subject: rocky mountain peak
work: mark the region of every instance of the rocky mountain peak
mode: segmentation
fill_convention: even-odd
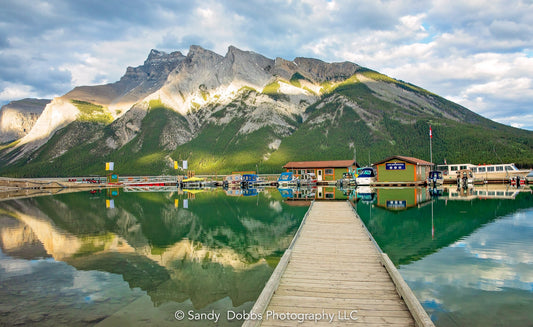
[[[21,138],[28,134],[46,106],[52,100],[44,99],[33,99],[28,98],[11,102],[7,104],[0,109],[0,143],[6,142]]]
[[[145,67],[147,65],[151,65],[172,62],[178,62],[184,59],[185,57],[181,52],[177,51],[173,52],[169,54],[165,52],[156,50],[157,49],[152,49],[144,63]]]
[[[303,75],[317,82],[330,81],[339,81],[351,77],[361,66],[351,62],[329,63],[324,62],[318,59],[298,57],[293,61],[298,67],[299,72]]]
[[[187,59],[192,60],[195,58],[205,58],[203,59],[213,58],[216,60],[220,60],[224,57],[212,51],[205,49],[200,46],[196,45],[191,45],[189,49],[189,51],[187,55]]]

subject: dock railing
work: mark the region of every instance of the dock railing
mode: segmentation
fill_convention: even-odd
[[[366,232],[369,238],[375,246],[381,255],[381,263],[389,274],[396,288],[398,294],[403,299],[415,321],[416,326],[421,327],[435,327],[429,316],[420,303],[395,266],[386,253],[383,252],[364,223],[360,218],[352,204],[352,209],[361,222],[362,226]]]
[[[314,202],[313,200],[303,219],[291,243],[284,253],[278,264],[266,284],[250,312],[250,316],[256,315],[257,316],[262,316],[265,312],[271,300],[274,293],[278,288],[281,278],[289,263],[294,245],[299,237],[302,229],[313,206]],[[248,319],[243,323],[242,327],[256,327],[261,324],[261,320]]]

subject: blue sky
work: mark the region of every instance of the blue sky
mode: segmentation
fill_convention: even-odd
[[[195,44],[224,55],[229,45],[257,52],[271,58],[281,57],[290,60],[300,56],[317,58],[329,62],[347,60],[414,84],[452,100],[486,117],[508,125],[533,130],[533,1],[523,1],[376,0],[293,0],[277,1],[237,0],[233,1],[117,0],[54,0],[46,1],[24,0],[0,0],[0,104],[27,97],[51,98],[65,94],[75,86],[115,82],[124,74],[127,66],[141,66],[152,48],[168,52],[178,50],[187,55],[189,45]]]

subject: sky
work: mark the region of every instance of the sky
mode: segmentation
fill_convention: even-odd
[[[111,83],[119,80],[129,66],[135,67],[143,64],[151,49],[169,52],[180,51],[186,55],[190,45],[198,45],[225,56],[229,45],[256,52],[273,59],[279,57],[292,61],[295,57],[312,57],[328,62],[350,61],[400,80],[412,83],[462,105],[483,116],[511,126],[533,130],[533,0],[434,0],[268,0],[197,1],[165,0],[0,0],[0,104],[28,97],[51,98],[65,94],[76,86]]]

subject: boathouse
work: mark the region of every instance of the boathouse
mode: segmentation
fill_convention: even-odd
[[[398,156],[393,156],[372,164],[374,165],[377,174],[376,179],[377,182],[423,182],[426,180],[433,165],[431,162],[412,157]]]
[[[282,167],[288,172],[292,172],[298,176],[307,173],[314,173],[318,181],[335,181],[342,178],[343,174],[360,166],[353,160],[330,160],[328,161],[311,161],[289,162]]]
[[[396,211],[408,209],[414,207],[431,200],[431,198],[427,190],[424,188],[407,187],[405,188],[376,188],[377,206],[392,211]]]

